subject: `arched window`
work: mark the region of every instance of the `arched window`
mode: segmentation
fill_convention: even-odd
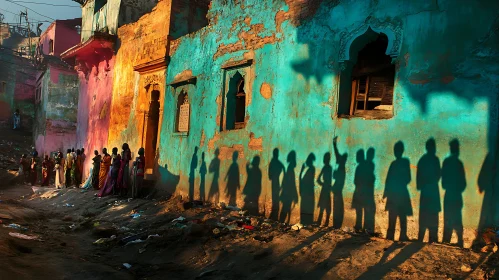
[[[226,127],[227,130],[238,129],[244,128],[245,124],[246,108],[246,103],[245,80],[238,70],[230,80],[229,85],[229,89],[227,93],[227,104]]]
[[[350,60],[341,75],[340,94],[338,112],[339,116],[350,116],[363,117],[367,119],[385,119],[393,116],[393,92],[395,76],[395,67],[390,56],[385,54],[388,44],[388,37],[382,33],[377,33],[370,29],[366,33],[353,41],[350,50]]]
[[[187,93],[183,90],[182,90],[178,96],[177,103],[176,122],[176,126],[175,131],[178,132],[187,132],[189,131],[190,107],[189,101]]]

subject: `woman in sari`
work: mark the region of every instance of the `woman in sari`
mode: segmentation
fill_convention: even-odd
[[[59,151],[56,156],[55,159],[55,172],[56,170],[55,185],[58,190],[59,189],[63,187],[64,181],[64,160],[62,152]]]
[[[72,156],[71,151],[69,148],[67,151],[66,159],[64,163],[65,184],[66,188],[67,188],[71,187],[71,183],[72,183],[71,179],[71,175],[72,167],[74,164],[74,160]]]
[[[38,156],[38,152],[36,151],[34,151],[31,159],[30,166],[30,177],[31,185],[34,186],[37,182],[38,176],[37,176],[39,161]]]
[[[90,172],[91,184],[94,189],[99,189],[99,174],[101,162],[101,154],[100,156],[97,150],[95,150],[94,153],[94,158],[92,158],[93,164],[93,168],[91,172]]]
[[[121,164],[121,157],[118,153],[118,148],[114,147],[116,148],[113,148],[111,158],[112,156],[112,162],[111,169],[106,180],[106,182],[104,186],[99,193],[98,197],[108,196],[106,195],[112,194],[110,193],[116,194],[117,188],[117,181]]]
[[[23,154],[20,161],[19,174],[19,176],[23,176],[24,177],[24,181],[25,183],[29,182],[30,172],[30,160],[28,159],[26,154]]]
[[[121,154],[121,165],[119,171],[117,182],[117,187],[120,191],[120,195],[125,196],[127,193],[129,186],[130,182],[130,177],[129,162],[131,159],[131,152],[127,143],[124,143],[122,147],[123,150]]]
[[[132,198],[136,198],[138,195],[139,191],[142,187],[144,177],[145,163],[145,158],[144,156],[145,152],[144,148],[140,148],[138,152],[139,155],[133,164],[132,185]]]
[[[50,182],[51,174],[53,170],[52,161],[50,160],[48,155],[45,155],[45,157],[43,161],[42,162],[42,181],[41,185],[44,186],[49,186]]]
[[[110,169],[112,157],[107,153],[107,149],[105,147],[103,150],[103,155],[102,160],[100,165],[99,178],[99,189],[101,189],[103,188],[105,183]]]
[[[76,152],[75,170],[75,183],[77,188],[79,188],[82,182],[83,166],[83,159],[81,155],[81,151],[78,149]]]

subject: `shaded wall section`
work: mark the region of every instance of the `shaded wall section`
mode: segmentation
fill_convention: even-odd
[[[76,132],[79,83],[77,73],[70,70],[57,68],[49,65],[40,78],[37,86],[41,92],[41,99],[36,105],[36,120],[34,128],[34,137],[36,148],[40,155],[48,154],[59,150],[64,151],[69,148],[75,147],[76,143]]]
[[[18,108],[21,115],[21,124],[24,129],[31,130],[34,116],[34,101],[36,77],[36,72],[34,67],[30,60],[19,56],[20,54],[12,50],[0,47],[0,61],[1,65],[0,70],[0,124],[8,126],[12,126],[13,114]]]
[[[209,13],[210,25],[193,34],[182,37],[171,44],[167,83],[174,81],[176,76],[188,70],[198,80],[187,88],[190,105],[190,128],[187,136],[174,133],[175,129],[178,88],[166,87],[161,131],[160,166],[167,166],[161,174],[181,176],[175,191],[198,199],[203,192],[207,199],[236,203],[243,207],[256,197],[259,211],[268,214],[273,205],[272,198],[279,199],[280,211],[291,212],[291,222],[316,220],[318,215],[318,205],[323,185],[316,183],[320,172],[328,166],[323,156],[331,152],[334,175],[332,197],[341,200],[344,217],[341,226],[359,226],[357,216],[367,214],[361,227],[385,234],[388,227],[387,196],[385,192],[388,182],[395,180],[398,190],[406,190],[402,201],[411,201],[400,214],[408,218],[408,236],[415,238],[426,214],[425,199],[431,196],[432,227],[437,227],[441,237],[444,222],[452,220],[452,212],[461,213],[465,243],[469,245],[479,224],[498,222],[497,203],[489,201],[499,194],[494,180],[497,121],[497,108],[498,68],[497,1],[487,1],[457,6],[454,1],[421,2],[407,1],[366,1],[364,5],[351,2],[327,1],[309,1],[308,5],[300,1],[245,1],[244,5],[231,1],[213,0]],[[341,77],[353,40],[371,28],[388,34],[392,48],[387,51],[396,66],[393,117],[386,120],[344,119],[337,116]],[[223,130],[227,88],[236,70],[245,78],[246,106],[244,128],[236,130]],[[399,140],[404,144],[401,167],[410,176],[389,178],[388,171],[397,158],[393,148]],[[273,158],[287,168],[274,187],[269,177],[269,166]],[[446,183],[456,171],[464,179],[457,183],[463,190],[457,191]],[[429,138],[435,139],[435,155],[423,157],[428,151]],[[438,160],[433,170],[417,163],[427,159]],[[447,159],[462,163],[463,169],[448,169]],[[254,183],[249,174],[257,174],[262,173],[261,182]],[[459,152],[451,149],[450,143],[455,138],[459,143]],[[429,183],[415,179],[429,177],[437,173],[436,179]],[[337,153],[333,150],[333,140],[338,136]],[[463,21],[463,13],[476,21]],[[279,152],[277,158],[272,151],[277,148]],[[205,165],[209,167],[207,172],[200,167]],[[428,183],[432,191],[427,195]]]

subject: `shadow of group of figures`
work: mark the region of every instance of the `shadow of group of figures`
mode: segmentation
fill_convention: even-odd
[[[279,160],[279,150],[275,148],[268,167],[268,178],[271,182],[271,194],[272,206],[270,218],[290,224],[292,210],[300,203],[300,222],[306,226],[315,223],[328,226],[332,216],[332,228],[339,228],[343,225],[345,206],[343,195],[346,179],[346,166],[348,154],[339,152],[336,137],[333,142],[335,166],[330,165],[332,157],[330,151],[323,155],[323,167],[316,178],[315,155],[311,152],[300,169],[298,179],[296,176],[297,156],[295,151],[289,152],[286,159],[287,167]],[[443,242],[449,243],[454,230],[457,234],[459,246],[463,244],[463,226],[462,217],[463,199],[462,194],[466,187],[466,178],[463,164],[459,158],[459,142],[455,139],[450,142],[450,154],[441,165],[436,153],[436,142],[431,137],[426,143],[426,152],[417,163],[416,182],[417,189],[420,193],[419,222],[419,238],[422,242],[428,230],[430,242],[438,242],[439,215],[442,210],[440,195],[440,182],[445,193],[443,202],[444,222]],[[399,240],[408,240],[407,231],[407,218],[413,215],[409,184],[412,180],[410,160],[403,156],[405,148],[403,142],[399,141],[394,146],[393,150],[395,159],[391,163],[387,173],[383,197],[386,201],[385,209],[388,213],[388,223],[387,238],[394,239],[397,220],[399,221],[400,233]],[[351,207],[356,213],[355,229],[373,233],[375,229],[375,216],[376,212],[375,191],[376,176],[375,167],[375,149],[371,147],[365,151],[361,149],[356,152],[356,166],[353,183],[355,187],[352,199]],[[208,167],[205,160],[205,153],[201,153],[201,162],[199,166],[200,181],[199,192],[201,201],[208,200],[218,204],[220,197],[220,151],[216,149],[214,157]],[[259,214],[259,199],[262,193],[262,171],[260,167],[261,158],[256,156],[246,166],[247,180],[242,191],[244,198],[243,209],[252,214]],[[237,193],[241,190],[238,160],[238,151],[232,154],[232,162],[224,179],[226,183],[225,194],[229,205],[236,206]],[[198,167],[198,148],[196,147],[191,161],[189,177],[189,198],[194,199],[195,174]],[[205,190],[207,172],[212,174],[213,178],[207,197]],[[316,184],[321,188],[316,206],[315,189]],[[313,221],[316,207],[318,211],[317,220]]]

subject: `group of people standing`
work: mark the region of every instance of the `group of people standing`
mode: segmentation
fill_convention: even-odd
[[[100,191],[97,195],[100,197],[112,194],[115,195],[126,196],[131,186],[132,191],[131,195],[134,199],[138,195],[138,191],[142,186],[144,175],[145,165],[144,148],[140,148],[138,152],[139,155],[133,163],[132,174],[130,174],[130,166],[129,164],[132,159],[131,151],[128,144],[124,143],[122,146],[122,150],[121,154],[118,154],[118,148],[114,147],[110,155],[105,147],[102,151],[102,155],[98,154],[98,150],[94,151],[93,166],[90,172],[91,175],[85,184],[83,188],[93,188]]]
[[[55,169],[55,184],[56,188],[69,188],[73,186],[88,189],[92,188],[99,191],[97,195],[98,197],[106,196],[111,194],[123,196],[127,195],[131,186],[132,191],[132,197],[138,197],[138,191],[142,186],[144,178],[145,166],[144,148],[139,148],[138,155],[139,155],[133,163],[132,171],[130,174],[130,162],[132,159],[132,154],[127,143],[123,143],[122,152],[118,155],[118,148],[114,147],[110,155],[105,147],[102,151],[102,155],[95,149],[92,161],[93,165],[90,171],[90,175],[81,187],[86,156],[84,149],[68,149],[65,158],[59,150],[52,161],[47,154],[42,163],[42,186],[49,186],[52,172]],[[32,156],[29,160],[26,155],[22,155],[20,162],[19,174],[24,174],[26,181],[28,181],[33,185],[37,184],[39,160],[37,151],[33,149]]]

